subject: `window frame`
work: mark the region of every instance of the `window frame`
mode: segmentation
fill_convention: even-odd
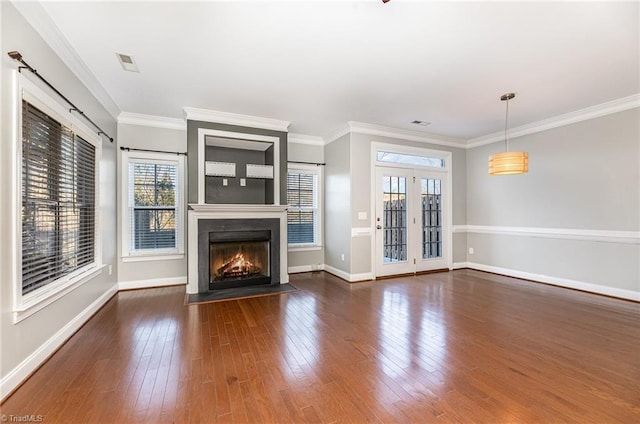
[[[132,262],[181,259],[185,258],[185,236],[186,228],[185,221],[186,210],[185,201],[186,189],[185,166],[185,157],[176,153],[143,152],[134,150],[122,151],[121,164],[121,203],[121,262]],[[132,210],[129,206],[129,167],[131,163],[146,163],[164,165],[177,165],[177,192],[175,209],[177,213],[176,226],[176,248],[141,249],[137,250],[131,249],[131,235],[130,226]]]
[[[102,138],[89,128],[64,106],[31,81],[17,71],[13,71],[12,80],[14,87],[13,93],[12,140],[12,174],[13,178],[10,213],[12,217],[13,225],[12,243],[14,250],[11,254],[15,266],[12,270],[13,292],[13,323],[17,323],[30,316],[101,274],[104,267],[102,255],[102,232],[100,202],[100,183],[101,179],[100,164],[102,156]],[[23,294],[22,285],[22,164],[23,157],[22,140],[22,126],[23,122],[22,105],[23,100],[29,103],[71,130],[95,148],[95,162],[94,166],[95,178],[95,222],[94,235],[95,249],[94,260],[80,268],[26,294]]]
[[[314,243],[288,243],[287,239],[287,243],[288,252],[321,250],[323,247],[323,166],[319,165],[303,164],[289,164],[287,170],[287,181],[289,173],[297,173],[317,175],[317,185],[316,189],[317,203],[317,224],[316,228],[317,232]],[[288,210],[291,209],[291,205],[288,205]]]
[[[389,167],[411,169],[422,169],[445,174],[451,171],[452,153],[449,151],[426,148],[392,144],[373,141],[371,149],[373,166]],[[429,157],[444,160],[444,166],[438,167],[423,165],[417,165],[401,163],[397,162],[379,161],[377,157],[378,152],[383,152],[394,153],[404,155]]]

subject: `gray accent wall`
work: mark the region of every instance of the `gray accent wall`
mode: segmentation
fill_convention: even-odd
[[[511,150],[524,150],[529,152],[529,174],[510,176],[488,176],[487,171],[487,156],[505,149],[502,142],[470,149],[467,153],[467,221],[468,225],[538,228],[567,229],[609,231],[640,231],[640,108],[629,110],[536,133],[511,140]],[[482,234],[469,232],[467,236],[467,246],[474,249],[474,254],[467,254],[467,262],[574,281],[638,293],[640,289],[640,248],[639,244],[597,240],[575,240],[561,235],[551,238],[504,234]]]
[[[287,133],[285,132],[254,128],[201,121],[187,120],[188,182],[188,203],[198,203],[198,161],[203,159],[198,157],[198,129],[203,128],[242,133],[263,135],[275,137],[279,137],[280,171],[280,200],[281,204],[285,204],[286,194],[286,181],[287,145]],[[273,181],[268,179],[265,183],[267,191],[266,202],[273,205],[272,191]]]
[[[351,273],[351,209],[351,194],[350,143],[351,134],[347,134],[325,146],[325,232],[325,264],[344,272]]]
[[[23,372],[36,363],[40,349],[51,349],[63,340],[67,326],[78,325],[76,320],[87,318],[86,313],[100,298],[116,288],[117,265],[116,250],[116,145],[103,138],[100,166],[100,195],[99,204],[102,238],[102,255],[105,266],[101,274],[70,292],[27,318],[15,324],[12,319],[14,286],[19,283],[12,279],[10,271],[15,265],[6,254],[0,255],[0,380],[4,382],[14,372]],[[16,141],[12,135],[14,105],[12,101],[14,90],[12,83],[13,71],[17,69],[17,63],[10,59],[6,53],[15,50],[19,51],[27,62],[35,68],[110,135],[116,138],[116,121],[14,7],[10,2],[2,1],[0,5],[1,85],[1,126],[2,154],[0,158],[0,196],[6,204],[11,204],[11,187],[14,181],[13,170],[21,167],[8,152],[14,150]],[[12,234],[19,230],[12,218],[13,213],[20,213],[18,206],[16,211],[4,206],[0,220],[0,251],[5,252],[15,251]],[[58,100],[57,96],[33,78],[30,78],[54,99]],[[112,276],[107,272],[110,264],[113,268]]]
[[[122,153],[119,147],[123,147],[174,152],[186,152],[187,146],[186,131],[119,123],[118,128],[118,181],[117,187],[118,195],[118,218],[117,235],[122,234],[122,227],[123,223],[120,218],[120,212],[124,206],[121,202]],[[184,258],[180,259],[143,261],[144,262],[122,262],[121,242],[118,242],[118,283],[132,283],[138,281],[146,281],[157,280],[159,284],[168,280],[186,283],[187,269],[186,253]],[[182,225],[186,232],[186,214],[184,214]]]

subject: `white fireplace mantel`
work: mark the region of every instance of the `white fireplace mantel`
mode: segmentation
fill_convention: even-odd
[[[287,205],[266,205],[260,204],[250,205],[228,204],[189,204],[188,217],[188,275],[187,294],[198,294],[198,220],[204,219],[280,219],[280,284],[289,283],[287,268]]]
[[[189,210],[194,211],[200,214],[207,213],[256,213],[277,212],[281,213],[287,211],[288,205],[276,205],[254,204],[189,204]]]

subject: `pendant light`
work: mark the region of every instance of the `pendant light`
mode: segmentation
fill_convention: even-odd
[[[489,175],[502,175],[523,174],[528,172],[528,153],[523,151],[509,151],[509,142],[507,133],[508,125],[509,101],[515,97],[515,93],[508,93],[501,96],[501,101],[506,101],[505,132],[505,152],[494,154],[489,157]]]

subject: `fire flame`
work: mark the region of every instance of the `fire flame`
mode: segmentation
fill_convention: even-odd
[[[226,261],[222,267],[218,268],[217,272],[225,277],[233,277],[246,276],[258,273],[262,272],[261,271],[260,267],[255,266],[250,260],[246,259],[242,253],[236,253],[230,260]]]

